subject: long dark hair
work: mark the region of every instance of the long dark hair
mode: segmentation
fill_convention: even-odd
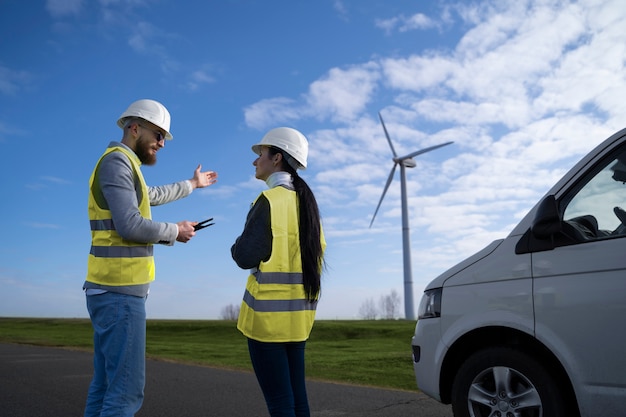
[[[299,234],[303,280],[304,289],[307,298],[311,303],[319,298],[321,291],[321,273],[324,266],[323,253],[321,241],[321,220],[318,205],[314,195],[307,183],[298,175],[297,170],[290,165],[287,160],[292,157],[277,147],[269,146],[270,157],[280,152],[282,156],[282,169],[291,174],[294,188],[299,200],[298,208],[299,212]]]

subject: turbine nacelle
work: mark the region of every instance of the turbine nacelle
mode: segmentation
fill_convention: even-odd
[[[393,158],[394,162],[398,164],[402,164],[404,167],[408,168],[412,168],[416,167],[416,163],[414,159],[412,158],[403,159],[401,158]]]

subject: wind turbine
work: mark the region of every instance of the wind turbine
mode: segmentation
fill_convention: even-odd
[[[405,319],[410,320],[415,320],[415,314],[413,304],[413,286],[411,264],[410,239],[408,216],[408,210],[406,186],[406,175],[405,168],[414,168],[416,164],[413,157],[453,143],[452,141],[422,149],[401,157],[398,157],[394,148],[380,112],[378,114],[386,137],[393,154],[392,159],[394,163],[377,207],[375,211],[370,224],[370,229],[386,193],[393,179],[396,167],[400,164],[401,183],[402,230],[403,246],[404,282],[404,295]]]

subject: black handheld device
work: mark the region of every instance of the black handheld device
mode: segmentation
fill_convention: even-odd
[[[194,230],[197,231],[212,225],[215,223],[210,223],[213,219],[214,218],[210,218],[200,222],[194,226]]]

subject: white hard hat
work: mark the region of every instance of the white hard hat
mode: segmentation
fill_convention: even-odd
[[[260,154],[260,148],[263,146],[272,146],[280,149],[289,154],[292,158],[296,160],[299,165],[299,169],[306,169],[308,153],[308,142],[305,136],[300,132],[292,128],[284,127],[279,127],[271,130],[265,134],[260,143],[253,145],[252,149],[256,154]]]
[[[166,132],[165,138],[171,140],[173,137],[169,130],[171,121],[170,114],[166,108],[160,103],[156,101],[148,99],[141,99],[132,103],[120,117],[117,122],[117,124],[120,128],[124,128],[125,119],[132,117],[139,117],[149,122],[162,129]]]

